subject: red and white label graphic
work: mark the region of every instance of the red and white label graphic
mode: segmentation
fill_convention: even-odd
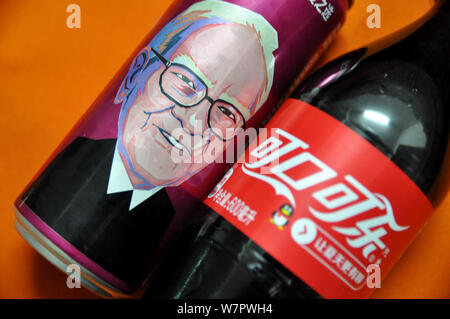
[[[205,202],[325,298],[367,298],[373,290],[367,286],[367,267],[371,264],[379,264],[383,278],[420,230],[434,210],[427,198],[407,175],[371,144],[334,118],[314,107],[300,101],[289,99],[266,126],[265,134],[260,134],[236,165],[228,173]]]

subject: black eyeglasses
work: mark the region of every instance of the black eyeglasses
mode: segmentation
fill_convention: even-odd
[[[190,69],[184,65],[169,61],[151,47],[152,51],[161,62],[165,65],[165,69],[160,76],[159,83],[161,91],[164,95],[179,106],[188,108],[196,106],[206,99],[210,104],[208,112],[208,126],[215,135],[225,141],[233,139],[237,134],[241,128],[245,128],[245,119],[242,113],[232,104],[223,100],[214,100],[208,96],[208,88],[204,81]]]

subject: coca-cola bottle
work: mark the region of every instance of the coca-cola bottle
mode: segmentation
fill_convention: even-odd
[[[145,296],[163,298],[366,298],[374,290],[367,285],[368,266],[380,269],[383,278],[419,231],[446,194],[448,184],[440,174],[447,151],[450,95],[448,88],[450,83],[449,61],[450,51],[450,11],[448,2],[433,19],[410,37],[389,49],[360,62],[364,51],[353,52],[324,67],[303,83],[267,124],[269,131],[251,145],[245,156],[229,172],[200,209],[205,215],[203,227],[192,242],[184,241],[184,253],[171,255],[154,276],[154,283]]]

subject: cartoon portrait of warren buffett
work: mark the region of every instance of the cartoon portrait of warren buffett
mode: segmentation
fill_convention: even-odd
[[[109,183],[111,189],[121,188],[120,183],[131,183],[133,190],[151,190],[156,191],[162,187],[179,185],[206,165],[205,161],[199,160],[209,147],[218,143],[226,144],[244,127],[246,122],[266,101],[272,86],[274,73],[274,52],[278,46],[277,32],[261,15],[236,5],[221,1],[198,1],[167,24],[135,58],[116,96],[115,103],[121,105],[118,127],[118,138]],[[192,160],[174,161],[174,151]]]
[[[195,2],[191,5],[184,5],[185,10],[175,16],[151,37],[105,90],[60,146],[52,159],[19,198],[15,205],[19,217],[31,225],[28,237],[40,236],[39,242],[51,243],[68,260],[74,260],[88,270],[99,286],[126,292],[140,287],[163,248],[177,238],[177,232],[191,223],[188,213],[196,201],[182,189],[174,188],[209,164],[201,158],[213,149],[223,150],[243,128],[268,99],[274,81],[275,51],[278,47],[278,36],[276,31],[261,15],[239,6],[224,1],[208,0]],[[45,257],[50,249],[43,247]]]

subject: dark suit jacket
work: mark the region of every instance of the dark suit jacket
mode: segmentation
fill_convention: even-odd
[[[85,138],[77,138],[55,158],[38,178],[24,193],[25,202],[43,221],[79,250],[102,267],[123,281],[133,286],[139,283],[147,273],[149,265],[171,222],[175,213],[166,191],[162,190],[129,212],[129,206],[132,192],[126,192],[107,195],[106,193],[116,141],[115,139],[97,141]]]

